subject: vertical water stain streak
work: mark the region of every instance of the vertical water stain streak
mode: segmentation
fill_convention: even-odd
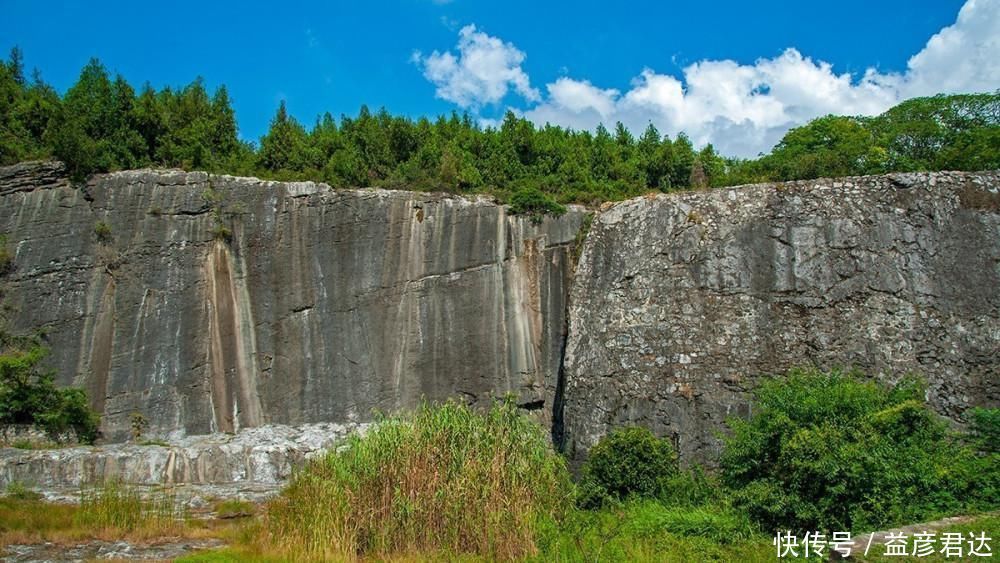
[[[89,377],[87,381],[88,394],[91,400],[91,407],[103,414],[108,393],[108,384],[114,340],[115,298],[115,282],[113,278],[109,278],[102,293],[100,303],[96,312],[92,335]]]
[[[213,406],[216,430],[226,432],[235,431],[242,427],[256,426],[263,423],[260,400],[257,388],[257,368],[255,360],[255,341],[247,288],[244,281],[235,275],[232,256],[226,244],[217,240],[210,253],[207,266],[209,321],[209,357],[211,401]]]

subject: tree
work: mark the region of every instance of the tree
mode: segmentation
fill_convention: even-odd
[[[285,102],[282,100],[276,113],[271,122],[268,133],[261,140],[259,162],[262,167],[273,172],[282,171],[301,171],[305,169],[308,160],[306,148],[308,144],[305,130],[294,118],[288,115]]]

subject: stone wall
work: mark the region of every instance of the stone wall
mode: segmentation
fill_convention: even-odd
[[[387,411],[453,395],[475,404],[512,392],[518,401],[549,419],[565,332],[571,249],[584,213],[578,208],[540,223],[512,215],[489,199],[382,190],[336,190],[312,182],[282,183],[168,170],[141,170],[98,175],[83,186],[70,185],[58,163],[30,163],[0,169],[0,233],[6,233],[14,269],[2,278],[9,323],[19,330],[43,329],[60,383],[85,386],[102,418],[105,439],[120,440],[129,436],[129,416],[137,411],[148,419],[150,437],[202,434],[270,423],[353,422],[371,420],[373,409]]]
[[[970,405],[1000,406],[1000,173],[905,174],[753,186],[638,198],[611,206],[595,218],[577,270],[571,298],[569,338],[566,353],[563,427],[556,429],[567,449],[579,456],[612,427],[638,423],[672,439],[685,459],[712,459],[720,448],[715,434],[727,416],[746,416],[752,409],[748,394],[760,377],[800,365],[855,367],[889,381],[911,372],[925,376],[931,405],[955,419]]]

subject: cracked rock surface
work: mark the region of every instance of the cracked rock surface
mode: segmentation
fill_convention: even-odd
[[[726,417],[750,414],[749,392],[761,377],[801,365],[856,367],[886,380],[917,372],[927,380],[929,401],[939,412],[957,419],[968,406],[1000,404],[1000,176],[997,172],[900,174],[751,186],[639,198],[615,204],[595,218],[577,270],[571,296],[569,337],[566,349],[562,439],[567,449],[579,457],[613,426],[640,424],[672,439],[684,459],[712,460],[719,452],[718,433]]]

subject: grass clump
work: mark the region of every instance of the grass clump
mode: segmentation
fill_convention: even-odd
[[[564,514],[573,493],[565,463],[551,449],[542,428],[520,413],[512,400],[495,403],[485,414],[455,402],[422,406],[411,415],[381,419],[365,436],[349,438],[346,448],[315,461],[298,473],[283,494],[268,506],[261,539],[268,548],[303,558],[353,558],[359,556],[388,556],[419,552],[482,556],[491,559],[514,559],[537,553],[537,530],[543,522],[557,520]]]
[[[256,512],[256,508],[254,504],[250,502],[237,499],[227,499],[216,504],[214,508],[217,518],[224,519],[242,518],[251,516]]]
[[[164,534],[183,527],[183,511],[173,494],[157,493],[144,497],[138,488],[115,480],[109,480],[98,486],[86,487],[81,491],[80,508],[75,517],[75,522],[79,527],[102,529],[113,529],[128,533],[141,530],[149,534]]]
[[[5,492],[5,496],[11,499],[23,501],[38,500],[42,498],[41,494],[33,490],[23,483],[16,481],[11,481],[7,486]]]

